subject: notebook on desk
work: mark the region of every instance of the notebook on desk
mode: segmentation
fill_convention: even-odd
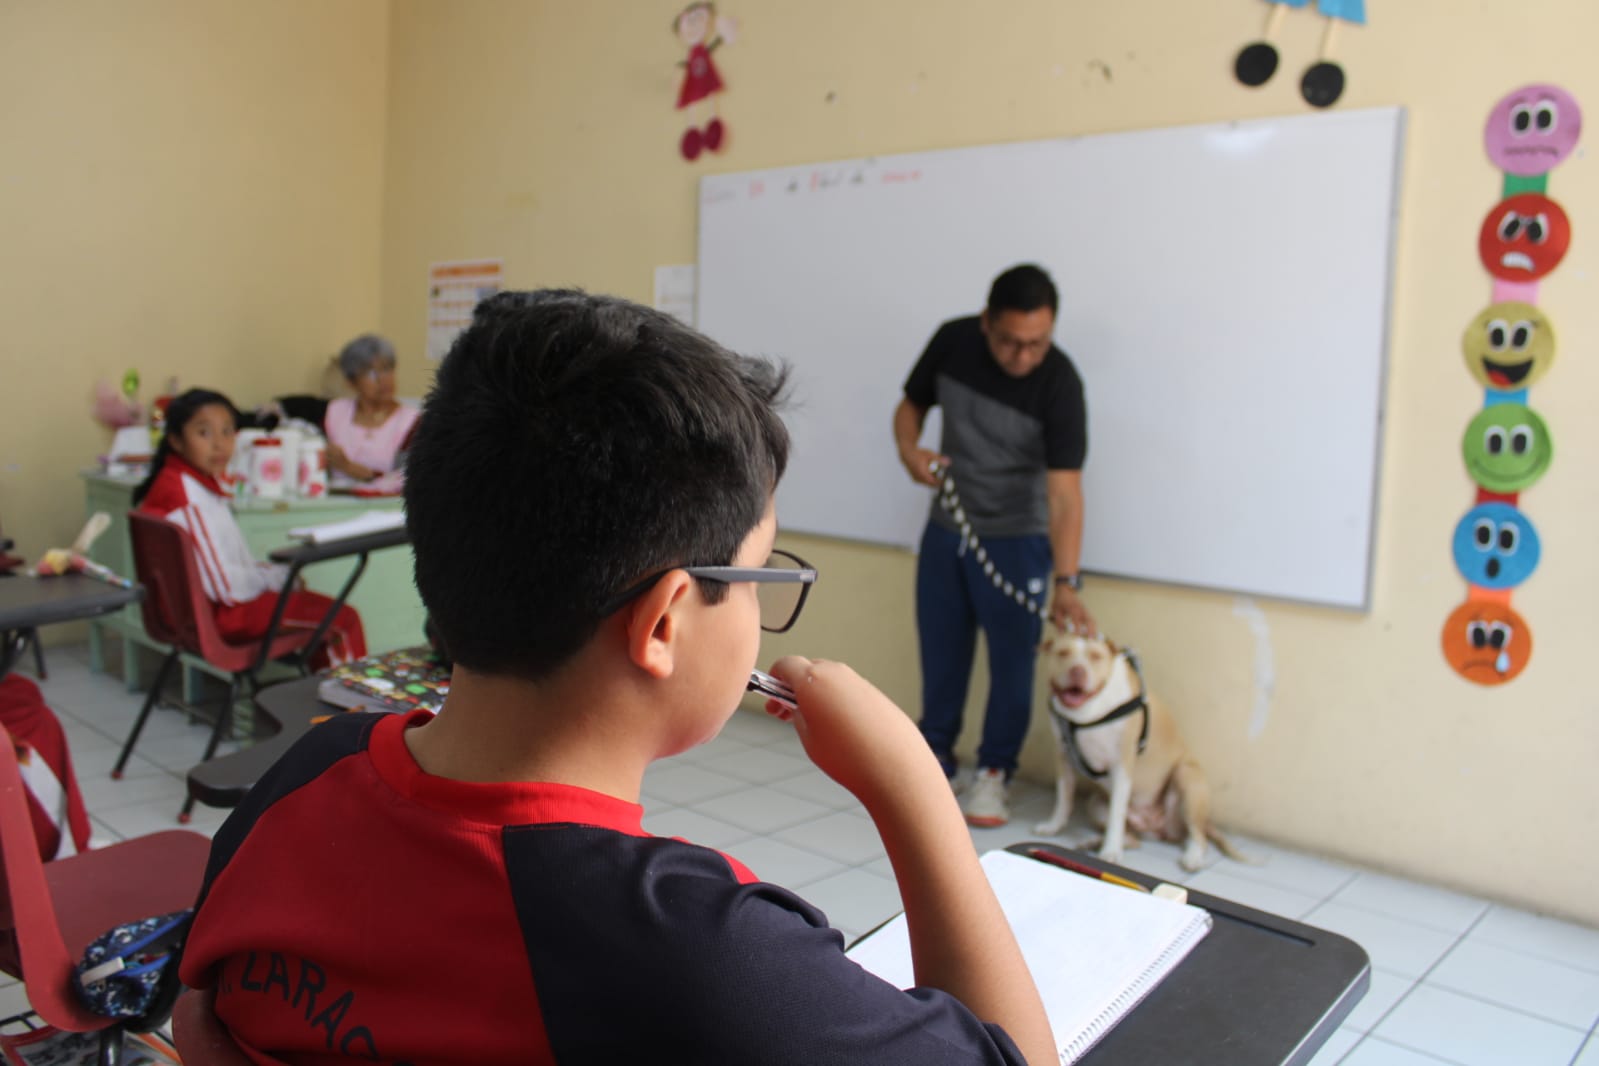
[[[403,511],[375,510],[347,520],[318,525],[291,528],[288,532],[289,537],[315,544],[320,544],[368,534],[404,528],[405,518]]]
[[[1210,930],[1212,918],[1205,909],[1105,882],[1003,850],[984,853],[981,863],[1016,936],[1047,1011],[1063,1066],[1075,1062],[1153,989]],[[913,987],[914,979],[906,923],[903,913],[849,948],[848,956],[869,971],[902,988]]]
[[[417,709],[440,710],[448,694],[451,672],[428,646],[402,649],[336,666],[330,669],[318,688],[318,696],[322,701],[351,710],[382,711],[405,713]]]

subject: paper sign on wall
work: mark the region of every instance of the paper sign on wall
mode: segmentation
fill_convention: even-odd
[[[654,277],[654,308],[672,315],[688,325],[693,326],[695,322],[696,264],[657,265]]]
[[[459,335],[471,322],[474,309],[480,301],[499,292],[502,286],[502,263],[498,260],[472,260],[440,263],[431,266],[429,272],[427,335],[426,349],[428,358],[433,361],[441,360]]]

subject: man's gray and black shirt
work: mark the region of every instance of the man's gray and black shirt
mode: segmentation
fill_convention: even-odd
[[[963,507],[977,536],[1047,535],[1049,520],[1044,474],[1046,470],[1080,470],[1087,452],[1086,410],[1082,382],[1068,356],[1053,344],[1040,365],[1024,378],[1009,377],[995,362],[976,316],[949,321],[939,328],[905,382],[904,395],[923,410],[938,405],[944,410],[940,452],[949,457]],[[943,528],[959,530],[934,499],[929,520]]]

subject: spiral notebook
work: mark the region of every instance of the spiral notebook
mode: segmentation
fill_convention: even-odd
[[[1077,1061],[1164,979],[1209,931],[1213,920],[1205,909],[1105,882],[1006,851],[990,851],[981,857],[982,865],[1019,942],[1046,1009],[1063,1066]],[[903,913],[852,946],[847,955],[869,971],[902,988],[912,987],[914,979],[905,919]]]

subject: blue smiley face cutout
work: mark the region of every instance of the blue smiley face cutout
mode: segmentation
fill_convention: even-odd
[[[1502,503],[1487,503],[1473,507],[1461,520],[1454,531],[1453,550],[1455,563],[1466,581],[1472,585],[1487,589],[1509,589],[1518,586],[1530,576],[1539,563],[1541,551],[1538,535],[1527,517],[1515,507]]]

